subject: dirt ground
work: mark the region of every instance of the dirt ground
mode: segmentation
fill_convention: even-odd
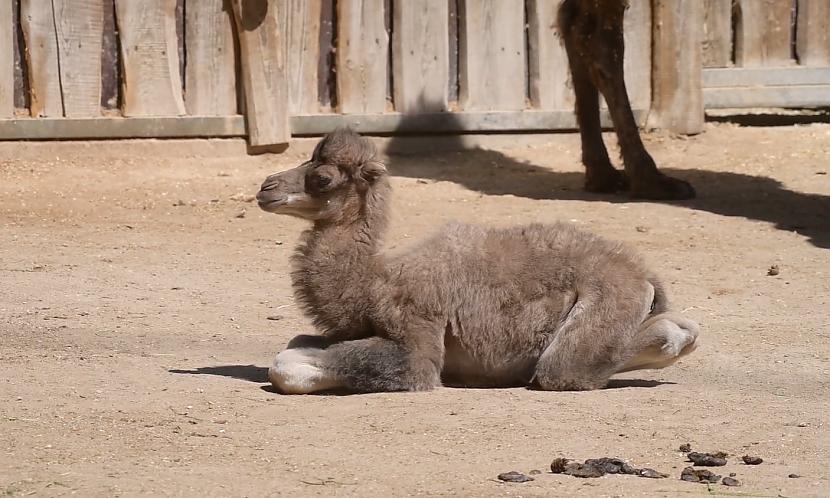
[[[407,245],[450,219],[500,225],[564,219],[638,248],[667,280],[675,307],[701,322],[703,330],[699,350],[672,368],[623,374],[605,390],[576,393],[441,388],[433,392],[335,396],[282,396],[269,389],[264,373],[275,353],[294,335],[312,331],[291,297],[288,260],[304,222],[263,213],[250,200],[266,174],[298,164],[311,147],[306,139],[282,155],[246,156],[242,141],[170,141],[0,144],[0,494],[105,496],[430,495],[475,496],[677,496],[682,495],[829,496],[830,484],[830,125],[745,128],[730,124],[708,124],[706,132],[691,139],[649,134],[646,143],[666,172],[690,180],[700,192],[696,200],[679,203],[632,202],[624,198],[583,194],[578,138],[574,134],[476,139],[479,150],[436,152],[432,149],[463,145],[460,140],[379,140],[383,144],[423,153],[389,158],[396,194],[389,246]],[[610,455],[671,474],[661,481],[620,475],[587,480],[547,473],[551,461],[560,456],[581,459]],[[677,479],[686,463],[677,446],[687,442],[700,451],[723,450],[732,455],[720,474],[736,473],[742,488],[687,483]],[[542,470],[533,483],[505,484],[495,478],[500,472]],[[759,467],[738,463],[744,453],[764,458]]]

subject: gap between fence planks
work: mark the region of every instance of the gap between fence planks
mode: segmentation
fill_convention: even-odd
[[[512,0],[460,0],[461,25],[459,35],[459,101],[464,110],[520,110],[526,107],[526,76],[525,57],[524,8],[518,8],[523,3]]]
[[[51,1],[37,0],[21,0],[21,23],[25,39],[28,71],[30,87],[30,112],[33,117],[63,117],[63,107],[59,77],[59,63],[53,10]]]
[[[830,66],[830,0],[798,0],[797,37],[796,35],[797,53],[800,64],[810,66]]]
[[[256,2],[232,0],[240,48],[241,76],[245,99],[245,113],[249,136],[249,146],[261,147],[288,143],[291,136],[288,107],[289,103],[284,43],[285,39],[284,24],[280,22],[279,2],[275,0]]]
[[[743,67],[778,66],[791,64],[791,55],[790,36],[791,30],[792,2],[784,0],[738,0],[739,13],[735,36],[736,65]]]
[[[392,54],[393,76],[393,98],[396,111],[409,113],[422,112],[438,112],[448,110],[449,42],[448,26],[449,6],[447,0],[395,0],[393,10],[393,31]]]
[[[0,2],[0,118],[7,118],[14,116],[14,29],[13,2]]]
[[[649,116],[649,125],[670,130],[676,133],[689,134],[699,133],[703,130],[704,117],[702,78],[703,3],[698,0],[654,0],[653,5],[654,42],[653,53],[653,95],[651,112]]]
[[[283,10],[281,21],[285,27],[286,41],[284,45],[287,52],[285,56],[288,66],[287,74],[289,98],[289,113],[294,114],[312,114],[320,111],[318,87],[318,67],[320,56],[320,35],[322,4],[322,0],[282,0],[278,7]]]
[[[389,42],[384,19],[384,0],[338,0],[336,4],[337,8],[337,69],[336,73],[338,105],[340,113],[381,113],[386,111],[388,55]]]
[[[237,114],[236,60],[234,45],[233,15],[226,0],[188,0],[186,4],[185,37],[187,58],[185,84],[185,102],[188,115],[209,116],[223,116]]]
[[[177,0],[115,0],[117,21],[120,39],[123,71],[122,78],[123,100],[123,116],[158,116],[183,115],[185,111],[182,93],[182,86],[179,62],[175,12]]]
[[[94,117],[100,115],[101,102],[101,53],[103,37],[103,26],[104,4],[103,0],[52,0],[57,39],[60,74],[60,84],[65,117]]]

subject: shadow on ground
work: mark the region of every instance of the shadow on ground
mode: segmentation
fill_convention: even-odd
[[[251,365],[218,365],[220,366],[200,367],[193,369],[170,369],[169,373],[189,375],[209,375],[227,377],[244,380],[256,383],[269,383],[268,376],[268,368]],[[652,388],[664,385],[675,385],[671,382],[642,379],[611,379],[605,389],[642,388]],[[350,394],[340,390],[315,393],[322,395],[339,395]],[[269,384],[261,387],[264,391],[280,394],[274,387]],[[461,386],[447,386],[451,388],[466,388]]]
[[[592,194],[582,190],[584,174],[571,172],[554,172],[534,164],[519,161],[497,151],[476,148],[464,150],[464,160],[460,161],[455,153],[423,153],[430,150],[430,137],[422,138],[427,143],[414,155],[398,152],[412,149],[404,135],[396,135],[390,140],[387,150],[390,157],[387,165],[393,175],[455,182],[469,189],[488,195],[511,195],[533,199],[602,201],[609,202],[631,202],[624,193],[617,195]],[[775,179],[734,173],[688,169],[661,168],[664,173],[692,182],[697,191],[697,198],[686,201],[669,201],[673,204],[726,216],[737,216],[771,223],[780,230],[793,231],[808,238],[814,246],[830,249],[830,196],[790,191]],[[441,135],[433,137],[443,150],[463,150],[465,146],[461,136]],[[457,120],[456,116],[447,112],[446,120]],[[812,175],[827,174],[827,171],[805,173]],[[401,128],[407,130],[409,126],[402,123]]]
[[[251,365],[219,365],[221,366],[201,367],[193,369],[170,369],[169,373],[192,375],[210,375],[228,377],[244,380],[257,383],[268,383],[268,368]]]

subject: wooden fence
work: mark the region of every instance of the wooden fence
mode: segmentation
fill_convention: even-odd
[[[292,136],[322,134],[343,123],[371,133],[539,130],[574,129],[573,102],[565,55],[554,26],[559,0],[0,0],[0,139],[246,136],[254,146],[284,143]],[[626,80],[637,120],[685,133],[701,130],[704,105],[830,105],[828,57],[828,0],[631,0],[626,16]]]
[[[705,0],[703,93],[705,106],[709,108],[796,107],[830,106],[830,0]]]

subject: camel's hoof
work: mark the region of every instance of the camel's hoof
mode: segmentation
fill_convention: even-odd
[[[695,189],[688,182],[675,178],[666,176],[662,174],[644,182],[633,182],[630,194],[633,198],[649,199],[654,200],[681,200],[694,198],[696,195]]]
[[[621,171],[615,169],[611,169],[601,175],[591,174],[586,175],[585,190],[594,193],[602,193],[611,194],[629,190],[630,186],[627,176]]]

